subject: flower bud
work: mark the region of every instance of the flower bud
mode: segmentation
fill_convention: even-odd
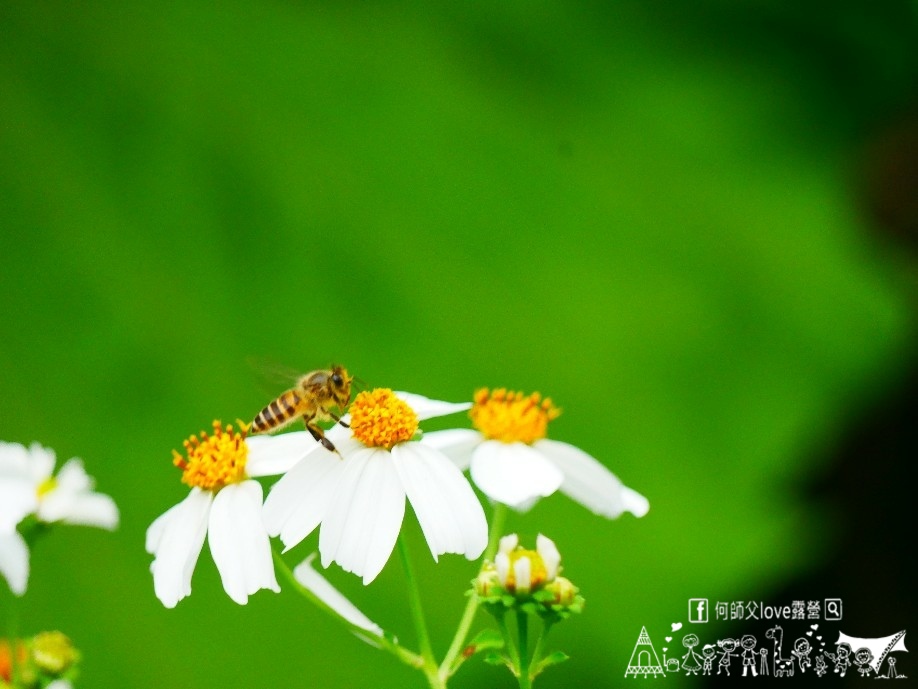
[[[494,595],[502,592],[501,580],[495,567],[487,562],[473,582],[474,589],[478,596],[482,598],[488,598]]]
[[[68,637],[59,631],[37,633],[32,642],[32,655],[35,665],[42,671],[48,674],[59,676],[75,664],[79,658],[79,654]]]
[[[552,598],[544,602],[548,604],[569,607],[574,605],[579,590],[571,581],[564,577],[558,577],[544,587],[544,591],[548,593],[552,594]]]

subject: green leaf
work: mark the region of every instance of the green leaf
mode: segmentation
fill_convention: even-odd
[[[486,650],[495,649],[499,649],[504,647],[504,641],[502,636],[498,630],[490,628],[481,631],[468,643],[462,654],[467,657]]]
[[[538,662],[531,670],[532,677],[535,677],[548,667],[559,664],[569,659],[569,657],[565,652],[557,651],[550,654]]]
[[[512,666],[510,659],[505,654],[494,651],[491,651],[485,655],[483,659],[486,663],[497,666],[504,665],[508,667]]]

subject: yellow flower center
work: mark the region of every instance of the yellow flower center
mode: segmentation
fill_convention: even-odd
[[[54,476],[50,476],[38,486],[36,491],[37,495],[40,500],[55,489],[57,484],[57,480]]]
[[[554,406],[549,398],[542,399],[538,392],[526,396],[521,392],[508,391],[502,388],[491,391],[485,387],[475,392],[473,406],[469,413],[473,424],[486,438],[501,441],[506,443],[521,442],[529,444],[546,437],[548,422],[560,416],[560,410]]]
[[[173,450],[173,463],[183,470],[182,482],[193,487],[197,487],[215,492],[226,485],[242,481],[247,478],[245,471],[248,449],[242,432],[233,430],[232,425],[227,425],[224,429],[219,421],[214,421],[212,436],[203,431],[197,436],[191,436],[183,443],[188,458]]]
[[[368,447],[380,447],[391,449],[395,444],[409,440],[415,435],[418,429],[418,418],[414,411],[407,403],[395,396],[391,389],[380,388],[370,391],[365,391],[358,394],[349,408],[351,417],[350,426],[354,437]]]
[[[505,584],[505,588],[512,593],[516,591],[515,563],[519,560],[525,558],[530,561],[530,590],[534,591],[547,581],[547,569],[541,556],[537,551],[521,549],[518,548],[508,554],[510,565]]]

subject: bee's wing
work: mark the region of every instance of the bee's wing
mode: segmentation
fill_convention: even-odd
[[[369,389],[367,382],[362,378],[354,376],[351,382],[352,397],[361,392]]]
[[[254,378],[258,380],[257,385],[260,392],[267,398],[275,398],[280,391],[294,388],[303,371],[287,367],[273,360],[262,357],[249,356],[245,359],[249,367],[254,373]]]

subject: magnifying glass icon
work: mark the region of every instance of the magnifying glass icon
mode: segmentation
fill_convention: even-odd
[[[825,601],[826,619],[829,620],[840,620],[842,616],[841,599],[828,599]]]

